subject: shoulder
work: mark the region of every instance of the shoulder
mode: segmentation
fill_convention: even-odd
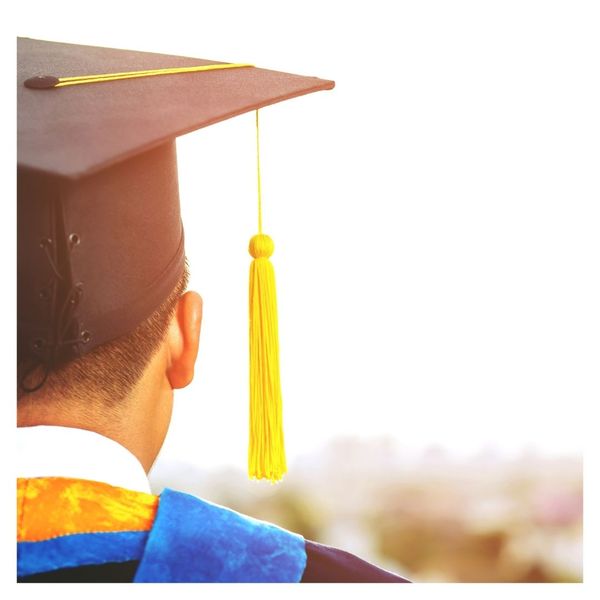
[[[306,540],[301,536],[269,523],[257,520],[191,495],[167,489],[161,494],[158,512],[135,581],[143,581],[284,582],[406,582],[403,578],[380,568],[348,552]],[[187,557],[183,562],[181,556]]]
[[[406,580],[342,550],[305,540],[302,536],[188,494],[167,489],[159,497],[90,481],[53,478],[18,481],[18,576],[21,581],[82,581],[198,582],[402,582]]]
[[[149,582],[154,581],[271,582],[292,582],[300,580],[306,565],[306,556],[303,537],[266,522],[260,521],[188,494],[167,489],[161,494],[156,517],[135,580]]]

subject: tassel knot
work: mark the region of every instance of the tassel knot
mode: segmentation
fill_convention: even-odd
[[[274,248],[274,242],[267,234],[257,234],[250,239],[249,246],[249,252],[252,257],[256,259],[259,258],[269,258],[273,254]]]

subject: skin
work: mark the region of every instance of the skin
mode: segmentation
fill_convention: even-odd
[[[86,405],[40,401],[19,403],[17,411],[17,423],[18,427],[40,425],[55,425],[80,428],[96,432],[119,443],[136,456],[146,471],[150,470],[161,448],[167,433],[172,414],[174,390],[185,387],[192,381],[198,351],[202,317],[202,298],[195,292],[189,291],[181,296],[164,340],[148,365],[142,377],[129,396],[109,418],[101,407],[103,402],[92,399]]]

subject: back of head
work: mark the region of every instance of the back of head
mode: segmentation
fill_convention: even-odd
[[[89,353],[52,368],[50,365],[39,364],[31,359],[20,360],[18,364],[18,398],[21,402],[28,394],[27,390],[32,390],[43,382],[40,388],[33,392],[32,400],[62,404],[94,402],[101,407],[112,410],[116,409],[125,401],[141,378],[151,359],[164,339],[178,302],[187,287],[188,273],[187,267],[173,290],[154,312],[131,332],[98,346]]]

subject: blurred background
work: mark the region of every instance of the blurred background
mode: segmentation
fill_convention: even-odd
[[[232,467],[206,470],[196,467],[192,461],[173,462],[163,459],[156,465],[151,478],[154,491],[158,493],[165,487],[174,487],[302,534],[305,538],[345,549],[381,566],[419,582],[583,582],[582,529],[583,490],[581,459],[576,456],[548,457],[529,450],[509,458],[490,449],[466,458],[451,457],[442,448],[433,446],[418,456],[411,456],[391,438],[334,438],[323,447],[294,461],[283,483],[272,485],[247,480],[244,471]]]
[[[20,9],[19,36],[241,62],[335,80],[337,88],[262,109],[261,122],[264,228],[274,239],[279,304],[281,360],[289,473],[279,485],[247,481],[247,242],[256,231],[256,176],[253,114],[246,114],[178,139],[180,190],[192,287],[204,296],[204,320],[196,380],[177,394],[172,427],[150,478],[155,491],[176,487],[299,532],[313,540],[339,546],[418,581],[582,581],[582,466],[587,409],[597,401],[590,379],[599,362],[598,222],[592,209],[598,198],[598,90],[594,80],[597,35],[584,3],[518,1],[328,2],[174,2],[165,3],[107,3],[84,22],[66,1]]]

